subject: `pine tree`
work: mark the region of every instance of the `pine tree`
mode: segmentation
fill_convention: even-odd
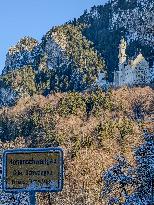
[[[150,134],[148,134],[145,130],[144,133],[145,143],[141,146],[135,150],[136,166],[137,167],[134,167],[130,166],[128,162],[123,158],[125,157],[119,157],[117,160],[117,164],[116,164],[111,168],[103,175],[104,187],[102,192],[102,196],[105,200],[108,205],[116,204],[123,205],[137,204],[140,205],[152,205],[154,202],[153,194],[154,174],[154,135]]]

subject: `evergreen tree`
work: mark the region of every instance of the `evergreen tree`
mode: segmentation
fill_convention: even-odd
[[[154,135],[144,132],[145,143],[141,146],[135,150],[136,166],[137,167],[134,167],[130,166],[128,162],[122,157],[118,158],[117,160],[117,164],[116,164],[106,172],[103,176],[104,186],[102,194],[102,197],[107,201],[105,202],[109,205],[115,204],[124,205],[136,204],[141,205],[152,205],[154,202],[153,190],[154,176]]]

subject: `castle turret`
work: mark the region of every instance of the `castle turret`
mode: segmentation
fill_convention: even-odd
[[[119,64],[124,64],[122,63],[126,62],[126,57],[127,57],[126,53],[126,49],[127,45],[125,40],[124,39],[123,37],[122,39],[119,46],[119,57],[118,55],[119,59]]]
[[[124,39],[123,37],[120,42],[119,49],[119,54],[118,59],[119,57],[119,70],[117,74],[116,81],[117,86],[122,86],[124,84],[126,75],[125,71],[126,72],[125,68],[126,64],[126,57],[127,57],[126,53],[126,49],[127,45],[125,40]]]

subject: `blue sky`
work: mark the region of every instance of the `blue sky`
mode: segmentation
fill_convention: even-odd
[[[1,0],[0,5],[0,29],[1,27],[0,36],[0,74],[4,66],[6,53],[8,49],[11,45],[15,45],[19,40],[22,37],[26,36],[30,36],[39,40],[40,40],[45,33],[53,26],[62,24],[65,22],[81,15],[85,9],[89,9],[91,6],[103,4],[107,2],[107,0]]]

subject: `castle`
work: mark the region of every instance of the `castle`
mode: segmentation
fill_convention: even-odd
[[[141,53],[133,60],[127,60],[126,50],[127,44],[123,37],[119,46],[119,63],[118,70],[116,71],[114,71],[114,77],[113,86],[116,87],[120,87],[125,85],[129,86],[142,85],[150,84],[154,79],[154,64],[153,67],[150,67],[148,61],[147,62]]]

